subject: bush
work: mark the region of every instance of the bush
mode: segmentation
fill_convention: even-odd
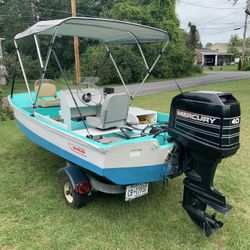
[[[182,46],[179,44],[169,44],[164,54],[153,72],[155,77],[160,79],[173,78],[185,76],[192,75],[194,62],[195,57],[193,52],[189,50],[186,46]],[[156,51],[159,52],[159,49]]]
[[[242,62],[243,61],[239,60],[238,67],[238,71],[240,71],[242,66]]]
[[[243,64],[243,70],[246,71],[250,71],[250,61],[245,61]]]
[[[0,121],[5,121],[14,119],[14,116],[12,110],[10,108],[6,107],[2,108],[4,107],[0,107]]]
[[[104,84],[116,83],[120,83],[120,79],[110,58],[106,60],[105,64],[103,64],[108,55],[103,47],[99,45],[95,46],[89,47],[83,55],[81,59],[81,69],[85,77],[97,75],[100,79],[100,83]],[[141,59],[133,50],[133,47],[129,46],[110,46],[110,49],[120,71],[124,80],[126,83],[137,82],[141,81],[144,76],[146,72],[145,68]]]
[[[165,52],[156,66],[152,73],[152,78],[162,79],[178,77],[190,75],[194,73],[202,73],[202,68],[198,66],[194,66],[194,54],[188,49],[186,47],[179,44],[169,44]],[[110,46],[113,56],[122,75],[126,83],[141,82],[146,74],[147,72],[140,54],[136,46]],[[106,51],[102,46],[98,45],[99,46],[89,47],[82,56],[81,67],[83,73],[84,71],[85,76],[95,76],[95,72],[100,68],[107,55]],[[120,83],[120,80],[116,71],[110,59],[108,59],[105,64],[99,72],[98,76],[100,77],[100,83],[105,84],[116,83]],[[143,51],[150,67],[154,62],[159,53],[162,48],[162,45],[143,45]]]
[[[197,65],[193,65],[192,68],[192,72],[195,73],[199,74],[203,73],[203,68],[201,66]]]
[[[3,105],[3,103],[0,107],[0,122],[3,121],[12,120],[14,119],[14,115],[10,107],[6,105]]]
[[[10,109],[9,105],[6,104],[4,98],[2,94],[2,90],[0,88],[0,121],[3,121],[10,120],[14,119],[14,116],[12,110]]]
[[[31,55],[26,55],[22,54],[22,60],[25,70],[26,75],[28,79],[39,79],[40,77],[40,67],[39,63],[37,59],[32,59]],[[23,77],[19,62],[16,55],[14,54],[5,54],[4,60],[4,64],[8,73],[8,79],[11,80],[13,76],[13,72],[16,72],[16,76],[19,78],[23,78]],[[50,59],[45,78],[53,78],[51,79],[57,78],[60,76],[60,72],[57,70],[57,66],[53,65],[56,63],[54,61]]]

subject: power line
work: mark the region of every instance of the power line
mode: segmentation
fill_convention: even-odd
[[[24,16],[22,15],[18,16],[20,15],[15,15],[16,18],[31,17],[33,16]],[[0,15],[0,17],[13,17],[13,15]]]
[[[38,9],[40,9],[52,12],[57,12],[66,14],[70,14],[71,16],[71,12],[69,11],[65,11],[54,9],[49,9],[42,7],[38,7]]]
[[[52,12],[56,12],[65,14],[69,14],[71,16],[72,13],[69,11],[64,11],[56,9],[49,9],[42,7],[38,7],[38,9],[43,10],[49,11]],[[79,16],[86,17],[90,15],[88,15],[77,12],[77,16]],[[91,17],[98,17],[96,16],[92,16],[91,14]]]
[[[210,27],[200,27],[199,30],[213,30],[228,29],[232,29],[240,27],[244,27],[244,23],[239,23],[241,24],[238,24],[227,26]]]
[[[231,26],[236,25],[241,25],[242,24],[243,26],[244,22],[242,21],[240,22],[229,22],[221,23],[220,21],[220,25],[233,25]],[[219,24],[217,23],[212,23],[210,24],[199,25],[201,24],[196,25],[199,27],[207,27],[207,25],[212,26],[216,26]]]
[[[231,9],[235,9],[233,10],[238,9],[244,9],[242,8],[235,8],[229,7],[231,8],[227,7],[217,7],[211,6],[201,5],[194,3],[190,3],[181,1],[180,3],[188,5],[193,6],[204,8],[213,9],[224,9],[222,10]]]
[[[206,34],[208,35],[204,35],[201,37],[207,37],[211,36],[218,35],[218,32],[213,32],[215,33]],[[232,30],[226,30],[228,31],[220,32],[220,34],[222,34],[232,32]]]
[[[207,37],[215,35],[219,35],[218,34],[218,32],[213,32],[209,33],[201,36],[203,37]],[[222,34],[231,32],[235,34],[235,30],[230,30],[232,29],[228,30],[223,31],[225,32],[220,32],[219,34]],[[241,29],[243,28],[242,26]],[[250,28],[249,26],[248,29]]]
[[[226,15],[218,17],[218,18],[213,19],[203,22],[200,23],[200,25],[210,23],[221,19],[222,18],[228,17],[236,13],[238,13],[238,11],[233,11],[235,12],[232,12]]]

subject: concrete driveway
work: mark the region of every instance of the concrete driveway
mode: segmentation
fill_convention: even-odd
[[[178,79],[177,81],[179,85],[182,89],[185,88],[210,84],[222,82],[237,80],[250,78],[250,71],[248,72],[205,72],[207,75],[199,77],[183,79]],[[153,82],[149,83],[145,83],[142,87],[138,93],[138,95],[145,95],[164,92],[176,90],[178,88],[177,87],[174,80],[164,80],[162,81]],[[133,95],[137,89],[139,85],[140,84],[132,84],[127,86],[131,94]],[[124,92],[124,87],[122,86],[118,86],[120,87],[115,87],[115,92],[117,93]]]

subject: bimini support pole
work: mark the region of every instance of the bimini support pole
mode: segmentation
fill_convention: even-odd
[[[28,83],[28,82],[24,68],[20,53],[18,49],[17,43],[15,39],[14,42],[14,44],[17,54],[20,65],[24,79],[26,86],[29,96],[30,100],[33,106],[33,100],[30,90]]]
[[[153,64],[148,71],[147,75],[145,77],[134,94],[133,93],[132,100],[135,97],[141,88],[142,86],[145,82],[151,73],[157,63],[161,57],[165,50],[168,43],[169,42],[166,42],[160,53],[156,59]]]
[[[34,35],[34,39],[37,51],[39,61],[41,69],[42,71],[43,67],[44,67],[42,58],[39,44],[38,36],[36,35]]]
[[[132,97],[126,85],[122,76],[116,63],[109,48],[105,43],[104,45],[108,53],[110,58],[111,58],[113,64],[117,72],[124,87],[129,97],[132,99]]]
[[[40,81],[36,96],[33,106],[33,116],[34,114],[34,109],[35,109],[38,98],[42,83],[43,82],[46,71],[50,57],[52,51],[52,47],[54,43],[56,37],[57,31],[59,26],[58,25],[55,29],[55,30],[50,41],[48,46],[49,46],[47,53],[46,59],[45,60],[45,64],[43,65],[44,64],[40,64],[44,66],[41,69],[41,72]],[[39,55],[40,51],[38,47],[39,52],[38,53]]]
[[[145,66],[148,72],[149,68],[149,67],[146,59],[140,44],[138,39],[132,32],[128,32],[135,40],[139,50],[143,59]]]

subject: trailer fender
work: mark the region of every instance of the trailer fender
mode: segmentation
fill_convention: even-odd
[[[58,170],[59,175],[60,174],[63,174],[67,176],[68,176],[69,179],[73,188],[76,189],[77,185],[85,181],[87,181],[89,182],[87,175],[81,171],[80,167],[72,163],[67,163],[66,167],[64,167]]]

